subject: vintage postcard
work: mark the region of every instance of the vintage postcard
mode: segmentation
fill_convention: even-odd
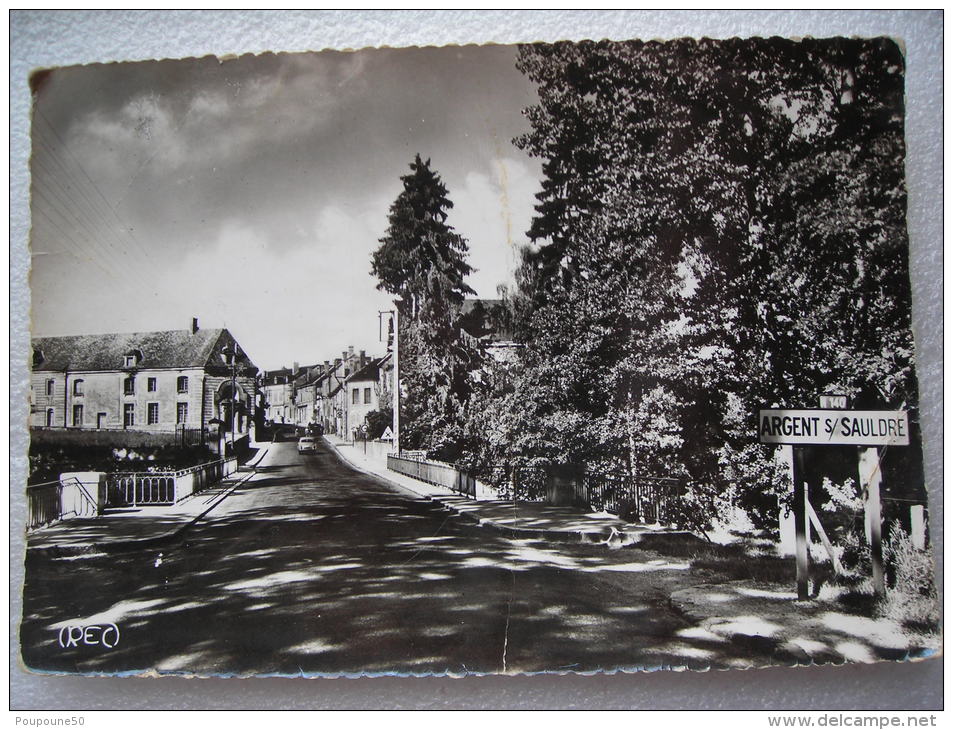
[[[682,40],[375,49],[119,63],[38,70],[33,75],[31,183],[32,324],[25,578],[20,643],[23,664],[37,672],[222,676],[462,675],[736,668],[920,659],[940,652],[939,611],[922,456],[906,228],[904,50],[891,38]]]

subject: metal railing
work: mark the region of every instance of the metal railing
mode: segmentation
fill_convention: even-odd
[[[175,473],[126,473],[107,474],[107,483],[106,505],[111,507],[147,505],[170,505],[176,503]]]
[[[78,479],[70,478],[65,480],[60,480],[27,486],[28,517],[27,529],[32,530],[71,517],[92,517],[98,514],[97,503]],[[71,504],[64,504],[64,489],[72,492]]]
[[[424,461],[414,458],[399,457],[390,453],[387,458],[388,469],[433,485],[445,487],[471,498],[476,498],[476,480],[465,472],[447,464]]]
[[[192,494],[203,490],[226,476],[226,465],[228,460],[215,460],[177,471],[155,472],[124,472],[108,474],[106,480],[106,494],[105,503],[107,507],[171,505]]]
[[[632,475],[622,472],[580,471],[573,485],[573,496],[576,503],[596,511],[604,511],[634,522],[670,524],[677,521],[682,513],[682,498],[686,483],[679,479]],[[514,465],[507,467],[494,467],[486,475],[486,482],[497,491],[501,499],[515,499],[531,501],[546,500],[552,467],[541,465]]]
[[[678,500],[681,493],[683,484],[679,479],[636,476],[620,473],[587,473],[584,478],[584,486],[587,504],[590,508],[619,515],[629,520],[648,524],[655,523],[667,524],[675,522],[680,513]]]
[[[188,427],[181,425],[177,425],[175,430],[177,442],[183,447],[203,445],[207,443],[208,439],[208,434],[205,428],[197,427]]]

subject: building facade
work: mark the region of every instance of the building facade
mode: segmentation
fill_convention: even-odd
[[[276,370],[263,372],[260,381],[260,386],[264,400],[264,417],[267,422],[277,424],[292,423],[293,405],[293,369],[283,368]]]
[[[31,380],[31,406],[30,425],[34,428],[55,428],[113,430],[130,429],[155,432],[173,432],[181,428],[206,429],[215,418],[222,422],[224,431],[231,430],[233,401],[235,405],[234,421],[238,434],[248,433],[254,417],[257,369],[227,329],[200,330],[195,320],[190,329],[136,333],[34,338]]]

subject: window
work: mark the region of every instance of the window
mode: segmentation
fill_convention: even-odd
[[[124,379],[124,395],[135,395],[135,382],[133,377],[128,377]]]
[[[181,402],[176,404],[176,424],[185,424],[188,419],[188,403]]]
[[[149,377],[147,380],[147,392],[157,392],[157,379],[154,377]]]
[[[364,404],[371,404],[371,388],[367,386],[364,390]]]
[[[357,387],[352,390],[352,404],[357,404],[359,403],[359,399],[360,391]]]
[[[135,404],[132,403],[124,404],[123,413],[123,421],[124,427],[131,427],[135,425]]]
[[[49,379],[46,383],[46,396],[53,396],[54,394],[55,380]]]
[[[184,376],[180,376],[177,380],[177,391],[180,393],[188,393],[188,377]]]
[[[73,392],[74,396],[80,396],[84,395],[84,381],[81,379],[74,381]]]
[[[48,409],[46,413],[46,426],[51,428],[54,424],[54,409]]]
[[[155,425],[159,423],[159,404],[156,402],[151,402],[147,404],[147,425]]]
[[[73,406],[73,427],[81,427],[83,424],[83,406],[78,404]]]

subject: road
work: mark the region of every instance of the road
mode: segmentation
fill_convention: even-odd
[[[534,672],[672,666],[747,666],[752,653],[688,624],[667,603],[669,592],[705,578],[691,574],[686,563],[637,549],[611,551],[601,546],[551,544],[505,538],[462,521],[432,503],[346,465],[322,443],[317,454],[298,455],[294,443],[272,444],[257,473],[171,548],[69,559],[28,559],[21,642],[26,665],[43,670],[96,673],[132,672],[150,670],[203,674],[334,674]],[[116,623],[121,635],[111,649],[99,644],[61,647],[58,640],[64,625]]]

